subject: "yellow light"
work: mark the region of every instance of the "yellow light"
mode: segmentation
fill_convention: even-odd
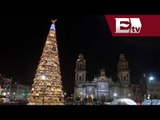
[[[52,20],[53,24],[52,23],[51,28],[48,35],[43,51],[40,62],[39,63],[34,80],[34,82],[28,98],[29,105],[64,105],[64,100],[61,77],[60,66],[59,59],[57,42],[56,37],[56,31],[54,23],[56,22],[56,20]]]

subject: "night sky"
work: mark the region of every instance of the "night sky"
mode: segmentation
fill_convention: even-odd
[[[106,21],[103,15],[96,15],[92,14],[84,15],[67,15],[27,14],[2,14],[0,21],[0,37],[1,41],[0,46],[0,73],[8,77],[13,77],[13,81],[16,81],[22,84],[32,85],[34,77],[46,39],[51,23],[51,18],[57,18],[58,20],[56,24],[57,30],[57,38],[59,49],[59,53],[61,68],[62,78],[64,89],[65,91],[73,91],[74,78],[75,62],[79,54],[82,53],[84,54],[87,64],[87,79],[92,80],[94,76],[98,74],[101,68],[105,68],[107,76],[111,76],[114,80],[117,72],[116,67],[120,53],[124,53],[126,57],[129,62],[129,66],[131,71],[131,82],[138,82],[142,76],[143,73],[151,74],[155,75],[157,80],[160,78],[160,38],[143,38],[145,37],[138,38],[132,37],[134,38],[113,38],[110,32]]]

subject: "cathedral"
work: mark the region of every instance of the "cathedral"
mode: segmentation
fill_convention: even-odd
[[[117,67],[117,75],[118,79],[116,82],[112,80],[112,78],[106,76],[105,69],[101,69],[98,77],[96,77],[91,81],[87,81],[86,76],[87,71],[86,70],[86,61],[83,55],[84,54],[80,54],[76,62],[75,77],[74,93],[74,97],[75,99],[78,97],[82,100],[90,98],[91,100],[95,99],[100,102],[108,102],[114,99],[119,98],[132,98],[133,94],[130,79],[130,72],[128,66],[128,62],[125,58],[125,55],[123,54],[120,55],[119,60]]]

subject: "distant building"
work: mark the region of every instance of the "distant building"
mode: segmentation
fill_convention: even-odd
[[[148,86],[149,96],[147,96],[151,99],[160,99],[160,82],[159,82],[155,80],[152,81],[151,80]]]
[[[146,88],[144,84],[132,84],[130,78],[130,72],[128,62],[125,58],[125,55],[123,54],[120,55],[117,67],[117,77],[118,77],[117,81],[113,81],[112,78],[107,77],[104,69],[101,69],[100,74],[97,78],[96,76],[92,81],[87,81],[86,78],[86,61],[84,58],[83,54],[80,54],[76,62],[75,77],[74,93],[74,97],[75,99],[79,97],[82,101],[87,98],[88,99],[95,99],[100,102],[106,102],[110,101],[114,99],[123,98],[127,98],[135,100],[136,102],[140,102],[144,100],[144,96],[146,92]],[[158,88],[155,83],[155,88],[157,88],[156,91]],[[154,94],[154,93],[155,92],[151,93]]]
[[[3,97],[4,96],[8,97],[10,94],[11,87],[12,79],[13,78],[7,78],[0,74],[0,93]]]
[[[20,83],[15,82],[12,86],[11,92],[10,99],[19,100],[27,100],[29,92],[30,92],[30,87],[26,85],[18,84]]]

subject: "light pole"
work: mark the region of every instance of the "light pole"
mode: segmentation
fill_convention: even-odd
[[[131,98],[131,94],[129,92],[128,97],[129,98]]]
[[[79,94],[80,99],[81,98],[82,98],[83,93],[81,91]]]
[[[43,96],[42,101],[42,105],[44,105],[44,101],[45,91],[45,84],[46,76],[44,75],[42,75],[41,78],[42,79],[44,84],[43,85],[43,94],[42,98]]]
[[[13,92],[13,97],[14,101],[16,98],[16,94],[17,93]]]
[[[113,96],[115,100],[117,97],[117,93],[114,93]]]
[[[148,94],[147,99],[150,99],[150,89],[149,91],[150,87],[150,82],[154,80],[154,78],[155,77],[151,76],[147,79],[147,96]]]

